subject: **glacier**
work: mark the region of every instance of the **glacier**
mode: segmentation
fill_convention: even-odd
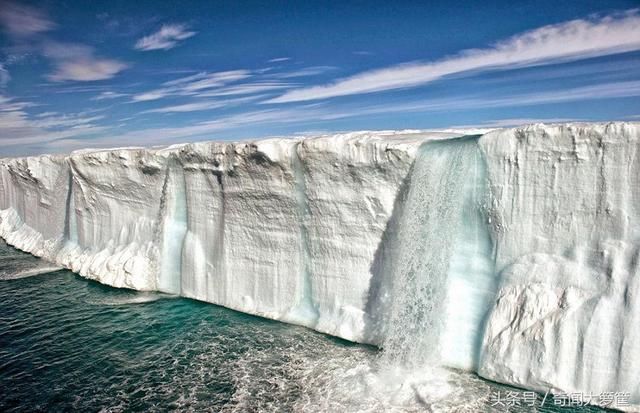
[[[353,341],[381,346],[386,363],[406,366],[439,365],[472,371],[487,379],[541,392],[599,394],[609,392],[629,393],[628,404],[613,406],[628,411],[640,411],[640,167],[640,123],[537,124],[489,131],[406,131],[366,132],[234,142],[203,142],[165,147],[75,151],[71,154],[0,159],[0,236],[10,244],[94,280],[112,286],[179,295],[302,326]]]

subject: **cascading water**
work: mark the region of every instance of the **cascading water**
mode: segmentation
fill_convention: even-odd
[[[187,232],[187,210],[185,180],[182,168],[178,167],[176,161],[172,160],[168,169],[164,184],[161,213],[164,218],[162,230],[162,253],[160,270],[158,280],[158,291],[174,294],[180,294],[181,290],[182,256],[184,239]]]
[[[313,327],[317,322],[319,315],[317,308],[313,301],[311,274],[309,267],[310,263],[310,243],[308,231],[305,221],[310,214],[306,192],[307,192],[302,162],[299,154],[297,150],[299,146],[297,144],[292,157],[292,168],[295,179],[296,198],[300,220],[300,225],[301,243],[300,247],[302,258],[301,279],[300,283],[302,287],[299,301],[286,317],[286,320],[302,325]]]
[[[446,304],[449,272],[452,267],[453,254],[470,249],[460,248],[459,243],[473,243],[471,249],[482,260],[485,256],[490,261],[491,246],[486,237],[474,237],[469,240],[460,240],[467,236],[469,222],[476,222],[481,204],[478,182],[483,181],[484,169],[477,144],[477,137],[465,137],[457,139],[425,143],[420,149],[411,172],[409,189],[406,197],[392,253],[390,306],[384,342],[383,364],[411,369],[438,364],[440,356],[440,337],[445,325]],[[476,217],[471,220],[466,215]]]

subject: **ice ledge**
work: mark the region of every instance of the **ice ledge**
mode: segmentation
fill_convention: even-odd
[[[396,305],[396,322],[410,322],[412,315],[401,307],[406,297],[394,297],[385,279],[398,256],[393,242],[406,219],[407,193],[420,183],[411,177],[419,152],[442,179],[441,191],[451,182],[465,182],[454,199],[461,199],[462,214],[446,214],[451,223],[438,229],[447,232],[447,254],[429,254],[447,262],[427,262],[424,268],[448,268],[440,297],[444,297],[443,317],[439,351],[433,362],[473,370],[492,380],[543,391],[568,392],[628,392],[631,406],[617,406],[632,411],[640,405],[637,376],[640,360],[640,280],[637,269],[640,233],[640,128],[638,123],[615,123],[536,125],[490,131],[476,141],[481,157],[464,155],[464,174],[449,174],[448,147],[460,151],[460,131],[361,132],[314,137],[278,138],[239,142],[205,142],[147,149],[135,148],[77,151],[69,155],[0,159],[0,235],[14,246],[60,264],[88,278],[119,287],[172,292],[254,314],[298,324],[351,340],[379,344],[391,333],[401,334],[411,329],[390,329],[388,307]],[[441,192],[428,190],[411,199],[426,199],[433,214],[443,208]],[[407,343],[424,342],[420,337],[408,337]],[[409,301],[423,305],[420,294]],[[437,141],[446,142],[424,153]],[[417,227],[431,219],[427,213]]]

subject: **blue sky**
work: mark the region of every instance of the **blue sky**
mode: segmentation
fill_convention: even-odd
[[[392,2],[176,1],[5,1],[0,2],[0,156],[67,152],[84,147],[145,146],[202,140],[217,140],[369,129],[428,129],[469,126],[490,127],[542,121],[640,120],[640,13],[638,1],[457,2],[453,1]]]

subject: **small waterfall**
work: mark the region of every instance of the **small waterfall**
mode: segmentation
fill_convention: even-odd
[[[63,239],[75,245],[78,243],[77,219],[75,207],[74,190],[74,183],[72,170],[69,165],[67,195],[65,203],[66,213],[64,231]]]
[[[447,281],[453,251],[463,225],[466,204],[477,201],[476,185],[469,184],[477,181],[478,165],[482,160],[476,143],[478,137],[465,137],[456,139],[426,143],[421,147],[411,171],[409,189],[406,197],[391,257],[391,289],[389,309],[384,342],[383,363],[387,365],[415,368],[438,363],[440,336],[443,329],[446,309]]]
[[[307,220],[311,213],[308,202],[304,167],[298,151],[300,144],[299,142],[294,148],[292,155],[292,170],[294,174],[295,184],[295,191],[300,222],[299,226],[301,242],[300,249],[300,253],[302,260],[300,271],[300,289],[298,302],[290,311],[285,320],[313,328],[317,323],[319,317],[319,313],[316,305],[313,301],[313,289],[310,266],[311,262],[310,245],[310,240],[307,227]]]
[[[157,283],[158,291],[174,294],[180,294],[181,290],[182,256],[184,242],[187,230],[187,207],[185,181],[184,173],[180,165],[175,160],[171,159],[168,166],[163,191],[161,210],[162,227],[161,260]]]

